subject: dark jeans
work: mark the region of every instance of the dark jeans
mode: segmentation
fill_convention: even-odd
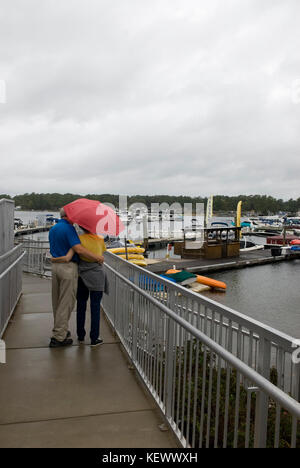
[[[90,296],[91,322],[91,329],[90,334],[91,342],[95,342],[99,338],[100,330],[100,306],[103,292],[97,291],[89,291],[80,277],[79,277],[78,281],[77,300],[77,334],[80,341],[84,340],[86,334],[85,327],[86,312],[87,306],[87,302]]]

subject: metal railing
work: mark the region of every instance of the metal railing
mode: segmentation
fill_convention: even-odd
[[[0,338],[1,338],[22,293],[22,260],[25,254],[22,250],[21,246],[17,246],[17,247],[0,257]]]
[[[299,364],[292,363],[292,355],[294,351],[292,338],[213,301],[196,294],[109,253],[106,256],[106,270],[109,278],[111,294],[103,299],[104,310],[141,377],[158,404],[181,443],[186,447],[272,447],[295,447],[300,445],[300,405],[297,401],[299,397]]]
[[[24,255],[21,246],[14,247],[14,202],[11,200],[1,199],[0,202],[0,338],[1,338],[6,328],[8,322],[20,297],[22,290],[22,260]]]
[[[14,201],[5,199],[1,199],[0,202],[0,256],[4,255],[4,254],[13,249],[14,243]]]
[[[46,241],[37,241],[29,239],[20,238],[19,241],[24,249],[25,253],[23,264],[23,271],[25,272],[37,274],[43,276],[51,276],[51,264],[49,247],[49,243]]]
[[[183,446],[197,447],[210,446],[218,447],[285,446],[294,447],[300,445],[299,420],[300,414],[299,395],[300,367],[292,358],[295,340],[291,337],[227,307],[149,272],[110,253],[105,253],[105,266],[110,283],[110,296],[104,296],[103,307],[107,316],[142,378]],[[39,274],[47,274],[51,265],[47,258],[48,242],[26,241],[22,244],[26,251],[24,270]]]

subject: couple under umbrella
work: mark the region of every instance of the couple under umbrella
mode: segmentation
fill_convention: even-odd
[[[97,201],[85,199],[79,199],[61,208],[60,213],[61,218],[56,225],[52,227],[49,233],[50,252],[52,257],[52,304],[54,319],[53,333],[49,347],[54,348],[69,346],[74,344],[68,327],[69,321],[77,299],[77,336],[79,344],[84,344],[86,334],[85,325],[87,302],[90,297],[91,320],[90,341],[91,347],[96,347],[104,343],[100,336],[100,307],[103,293],[108,293],[108,285],[103,265],[104,259],[103,255],[106,249],[103,237],[99,234],[117,235],[125,228],[119,218],[111,208]],[[79,235],[73,225],[78,224],[84,234]]]

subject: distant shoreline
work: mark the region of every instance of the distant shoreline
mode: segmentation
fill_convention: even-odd
[[[235,196],[215,195],[213,203],[214,213],[220,216],[229,216],[235,214],[238,202],[242,200],[242,209],[243,215],[252,216],[265,216],[278,214],[280,215],[284,214],[297,216],[300,212],[300,197],[296,200],[291,199],[286,201],[265,195],[243,195]],[[48,194],[29,193],[21,195],[17,195],[13,197],[3,194],[0,198],[7,198],[14,201],[16,207],[20,207],[20,211],[57,211],[62,207],[78,198],[86,198],[98,200],[104,203],[110,203],[117,208],[119,205],[119,195],[109,194],[89,194],[85,195],[73,194],[60,194],[56,193]],[[145,204],[149,210],[152,204],[166,204],[171,206],[176,203],[183,207],[185,203],[193,204],[202,203],[206,206],[208,197],[199,197],[159,195],[133,195],[127,197],[127,207],[137,203]]]

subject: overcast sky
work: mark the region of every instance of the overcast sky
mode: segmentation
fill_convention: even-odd
[[[285,199],[299,197],[300,151],[300,0],[107,0],[2,0],[0,10],[0,79],[6,83],[6,103],[0,103],[0,193],[49,192],[146,194],[229,195],[265,193]]]

